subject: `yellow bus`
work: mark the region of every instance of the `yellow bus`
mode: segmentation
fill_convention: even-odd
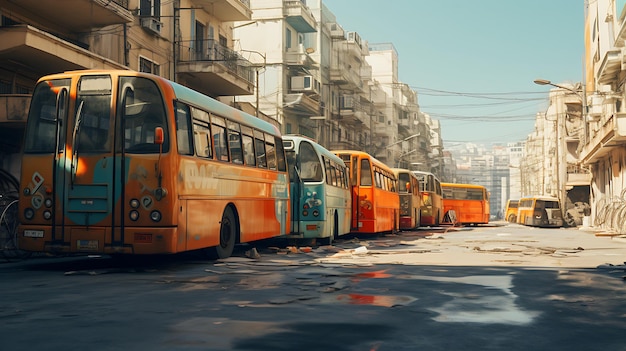
[[[420,226],[439,226],[445,214],[443,207],[441,182],[437,176],[430,172],[418,171],[411,171],[419,180],[420,190],[422,197],[422,204],[420,216]]]
[[[281,135],[275,126],[204,95],[158,76],[131,71],[86,71],[60,73],[40,78],[34,90],[27,123],[21,172],[19,248],[30,251],[65,253],[141,254],[171,254],[189,250],[208,249],[210,256],[222,258],[230,256],[235,245],[287,234],[290,228],[290,202],[288,173]]]
[[[511,199],[507,201],[507,202],[504,219],[509,222],[512,223],[517,223],[517,219],[519,200],[515,200]]]
[[[561,227],[563,224],[563,218],[559,200],[555,197],[545,196],[532,196],[521,198],[519,201],[517,219],[517,223],[529,226],[546,227]]]
[[[443,199],[444,214],[453,209],[456,215],[456,222],[460,224],[466,224],[473,225],[489,223],[490,211],[490,205],[489,194],[487,190],[484,186],[472,184],[446,183],[441,183]]]
[[[400,207],[400,229],[407,230],[418,228],[420,224],[420,218],[422,202],[422,196],[420,190],[419,180],[413,172],[406,169],[394,168],[392,169],[399,182],[397,187],[399,195]]]
[[[370,234],[388,232],[396,232],[399,228],[399,195],[396,188],[397,180],[392,170],[382,162],[365,152],[352,150],[331,151],[341,158],[348,168],[352,194],[352,223],[351,230],[352,234],[365,233]]]

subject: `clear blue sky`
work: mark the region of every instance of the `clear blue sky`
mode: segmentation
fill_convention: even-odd
[[[459,142],[487,143],[521,141],[533,130],[535,115],[547,108],[549,86],[540,86],[533,83],[536,78],[548,79],[555,83],[573,83],[581,81],[583,76],[584,29],[584,0],[473,0],[327,0],[323,3],[335,14],[338,23],[347,31],[356,31],[368,43],[393,43],[399,55],[399,80],[416,90],[421,110],[441,122],[443,139],[447,147]]]

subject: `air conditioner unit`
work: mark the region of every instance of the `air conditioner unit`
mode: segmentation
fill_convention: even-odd
[[[310,75],[304,76],[295,76],[291,77],[291,90],[301,92],[308,92],[319,93],[320,88],[320,84],[314,77]]]
[[[153,32],[153,33],[158,34],[160,35],[162,26],[162,22],[158,21],[156,18],[152,17],[148,17],[146,18],[142,18],[141,21],[141,26],[146,29]]]

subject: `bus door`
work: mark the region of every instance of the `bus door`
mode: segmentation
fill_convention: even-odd
[[[300,159],[296,150],[296,145],[294,141],[290,140],[285,140],[285,146],[290,183],[291,211],[292,216],[290,233],[295,234],[303,234],[300,227],[301,213],[301,195],[304,186],[301,175],[301,167]]]
[[[84,76],[77,82],[73,107],[73,118],[69,118],[66,129],[66,138],[65,157],[57,158],[55,191],[63,200],[58,204],[57,213],[62,213],[63,242],[70,245],[72,251],[103,251],[106,242],[116,244],[112,237],[115,218],[115,200],[119,198],[120,190],[119,178],[114,175],[120,172],[120,160],[115,158],[113,151],[114,143],[112,104],[112,78],[108,75]]]

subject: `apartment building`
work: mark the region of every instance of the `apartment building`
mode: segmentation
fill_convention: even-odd
[[[431,170],[431,164],[443,165],[441,153],[440,133],[437,123],[430,120],[419,110],[416,92],[398,80],[397,68],[398,54],[391,44],[377,45],[374,49],[355,31],[345,31],[321,0],[79,0],[67,1],[45,0],[0,0],[0,107],[0,167],[17,177],[20,169],[19,155],[31,93],[37,79],[43,75],[70,70],[91,69],[127,69],[153,73],[177,82],[269,121],[286,133],[296,133],[314,138],[329,149],[358,149],[372,153],[390,165]],[[393,56],[390,64],[371,58]]]
[[[626,74],[624,67],[624,45],[626,37],[626,1],[622,0],[585,1],[585,86],[583,90],[587,109],[586,120],[581,137],[582,143],[579,157],[582,165],[590,170],[592,176],[590,196],[591,200],[591,224],[622,233],[626,231],[624,217],[619,213],[626,205],[626,135],[626,93],[624,85]]]

